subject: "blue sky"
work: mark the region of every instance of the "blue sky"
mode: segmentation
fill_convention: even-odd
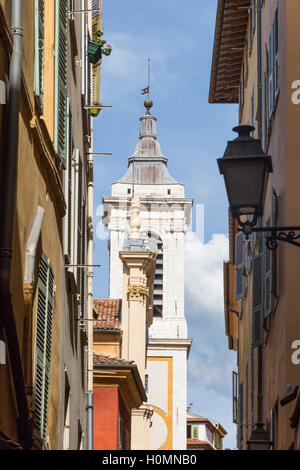
[[[231,372],[236,366],[236,354],[227,349],[227,338],[224,332],[224,318],[222,300],[222,279],[223,259],[227,259],[227,200],[223,180],[219,174],[216,159],[223,155],[227,140],[233,138],[232,128],[239,122],[236,105],[213,105],[208,103],[208,95],[217,0],[153,0],[149,2],[138,0],[103,0],[103,24],[104,38],[113,48],[111,56],[103,58],[102,64],[101,103],[113,107],[102,111],[94,121],[95,129],[94,152],[111,152],[113,157],[95,157],[95,221],[96,229],[94,262],[103,266],[94,272],[94,297],[108,297],[108,261],[107,240],[103,236],[101,220],[101,201],[103,195],[111,195],[110,184],[125,174],[128,157],[132,154],[139,135],[139,117],[144,114],[143,104],[145,97],[140,94],[141,89],[147,86],[147,60],[151,57],[151,99],[155,102],[151,112],[157,117],[157,133],[164,155],[169,159],[168,167],[173,177],[185,184],[186,196],[194,198],[194,205],[203,204],[205,212],[204,225],[204,244],[192,230],[187,236],[185,274],[186,278],[185,307],[190,335],[193,339],[188,369],[188,403],[192,402],[194,411],[203,416],[219,421],[229,433],[224,442],[225,447],[232,448],[236,447],[235,428],[232,422]]]

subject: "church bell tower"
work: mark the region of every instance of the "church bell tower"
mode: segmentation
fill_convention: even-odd
[[[151,100],[147,99],[144,104],[147,112],[140,118],[140,136],[134,152],[128,161],[128,168],[124,176],[112,184],[111,196],[103,197],[104,213],[103,220],[109,231],[110,271],[110,298],[122,298],[122,264],[119,254],[123,249],[129,231],[128,220],[130,204],[133,197],[137,196],[140,201],[140,231],[143,237],[155,239],[157,249],[153,301],[153,322],[148,333],[147,364],[145,385],[148,399],[147,405],[153,408],[152,426],[150,430],[150,450],[186,450],[187,365],[187,360],[192,340],[188,338],[184,306],[184,239],[189,222],[193,199],[185,197],[183,184],[176,181],[170,174],[167,167],[168,160],[162,153],[161,148],[156,136],[156,118],[149,112],[153,105]]]

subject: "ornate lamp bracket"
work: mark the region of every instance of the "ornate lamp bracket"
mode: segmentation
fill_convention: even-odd
[[[273,251],[277,249],[278,245],[278,241],[283,241],[283,242],[291,244],[295,246],[300,247],[300,226],[295,226],[261,227],[253,227],[254,223],[248,221],[242,224],[242,230],[245,235],[247,240],[252,232],[262,233],[266,233],[266,245],[268,249]]]

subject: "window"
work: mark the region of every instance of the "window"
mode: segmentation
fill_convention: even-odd
[[[129,187],[127,190],[128,195],[129,194],[131,194],[131,189]]]
[[[55,43],[55,109],[54,142],[55,150],[61,161],[63,168],[66,169],[67,128],[67,78],[68,56],[68,21],[67,17],[68,5],[68,0],[56,0],[56,10]]]
[[[251,99],[251,124],[254,128],[255,126],[255,91],[254,86],[253,84]],[[252,137],[254,137],[254,131],[250,134],[252,134]]]
[[[73,197],[74,193],[73,189],[74,169],[74,143],[73,136],[72,115],[69,97],[67,100],[67,148],[66,171],[64,176],[65,180],[65,197],[67,208],[65,219],[64,240],[65,253],[68,257],[68,261],[71,263],[73,259],[72,254],[72,250],[73,238],[72,234],[73,210]]]
[[[192,428],[192,438],[194,439],[198,439],[199,437],[198,438],[199,434],[198,425],[193,425]]]
[[[40,259],[38,276],[37,297],[36,332],[35,361],[34,386],[34,392],[35,414],[36,418],[35,427],[35,434],[45,448],[48,409],[49,390],[50,380],[51,350],[54,295],[55,288],[54,283],[54,278],[52,268],[49,259],[43,254]]]
[[[244,273],[245,260],[244,245],[244,236],[243,232],[238,232],[235,236],[235,300],[238,300],[244,297],[245,280]]]
[[[274,303],[273,298],[276,293],[276,252],[268,249],[264,243],[264,251],[263,249],[264,257],[264,316],[265,318],[270,315],[273,311],[274,307]],[[274,190],[272,191],[271,212],[270,217],[266,221],[266,227],[275,226],[277,223],[278,198]]]
[[[6,104],[6,86],[4,81],[2,80],[0,80],[0,103],[1,105]]]
[[[168,195],[171,195],[171,189],[168,189]]]
[[[243,438],[243,416],[244,412],[243,397],[243,382],[241,382],[239,386],[239,421],[238,432],[239,450],[243,449],[242,448]]]
[[[263,251],[253,258],[252,277],[252,346],[254,347],[261,346],[264,342],[264,313],[263,280]]]
[[[245,73],[246,75],[245,80],[247,83],[249,68],[249,48],[248,37],[246,40],[246,69]]]
[[[279,56],[279,19],[278,6],[275,12],[275,18],[270,30],[268,44],[266,62],[267,71],[268,79],[268,120],[270,121],[276,106],[276,100],[279,93],[280,79]]]
[[[0,340],[0,365],[5,365],[6,363],[6,347],[4,341]]]
[[[78,420],[78,431],[77,446],[77,450],[83,450],[83,443],[84,433],[83,433],[81,424],[79,418]]]
[[[271,118],[273,113],[274,107],[274,60],[273,62],[274,56],[274,29],[272,24],[271,29],[271,30],[269,34],[268,53],[268,100],[269,98],[268,107],[268,115],[269,121]]]
[[[237,424],[238,422],[238,374],[234,371],[232,371],[232,383],[233,403],[233,423]]]
[[[256,22],[256,15],[255,0],[251,0],[250,19],[250,26],[249,30],[250,38],[250,50],[251,52],[252,48],[254,37]]]
[[[70,450],[70,394],[70,387],[68,379],[66,373],[65,375],[65,393],[64,414],[64,424],[63,445],[63,449],[66,450]]]
[[[145,392],[148,393],[149,379],[149,377],[147,373],[145,376]]]
[[[187,438],[190,439],[191,437],[191,425],[187,425]]]
[[[35,59],[34,82],[34,92],[39,101],[40,110],[43,112],[44,100],[44,42],[45,37],[44,35],[44,31],[45,9],[44,0],[35,0]]]
[[[279,73],[279,21],[278,12],[278,8],[277,6],[275,14],[274,33],[274,66],[275,70],[274,74],[275,88],[275,98],[277,98],[279,91],[280,80]]]
[[[153,316],[162,318],[163,312],[163,244],[160,238],[148,231],[148,237],[156,239],[157,243],[157,247],[158,251],[156,259],[156,265],[154,283],[153,308]]]
[[[85,303],[85,270],[83,267],[86,261],[86,244],[87,238],[86,234],[87,226],[86,201],[85,199],[86,175],[84,167],[83,161],[78,149],[76,149],[75,166],[75,202],[74,229],[75,233],[74,248],[74,258],[75,262],[78,266],[75,276],[77,284],[77,290],[80,295],[81,309],[81,316],[84,317]]]
[[[244,80],[244,62],[242,65],[241,77],[240,86],[239,107],[239,111],[240,117],[241,119],[241,115],[244,103],[244,85],[245,87]]]

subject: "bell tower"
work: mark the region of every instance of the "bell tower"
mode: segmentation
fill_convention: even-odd
[[[110,271],[110,298],[122,298],[122,264],[119,254],[123,249],[129,230],[128,220],[130,204],[134,196],[140,199],[140,232],[144,238],[153,238],[157,246],[157,252],[154,283],[153,304],[153,322],[148,333],[148,347],[146,377],[145,383],[149,406],[153,409],[153,424],[150,430],[150,449],[186,450],[187,360],[192,341],[188,337],[184,306],[184,239],[189,222],[193,199],[185,197],[183,184],[175,180],[170,174],[167,167],[168,160],[163,154],[156,135],[156,118],[149,112],[153,105],[149,97],[144,104],[146,111],[140,119],[140,137],[133,154],[128,160],[128,168],[124,176],[112,184],[112,195],[103,198],[104,211],[103,220],[109,231]]]

